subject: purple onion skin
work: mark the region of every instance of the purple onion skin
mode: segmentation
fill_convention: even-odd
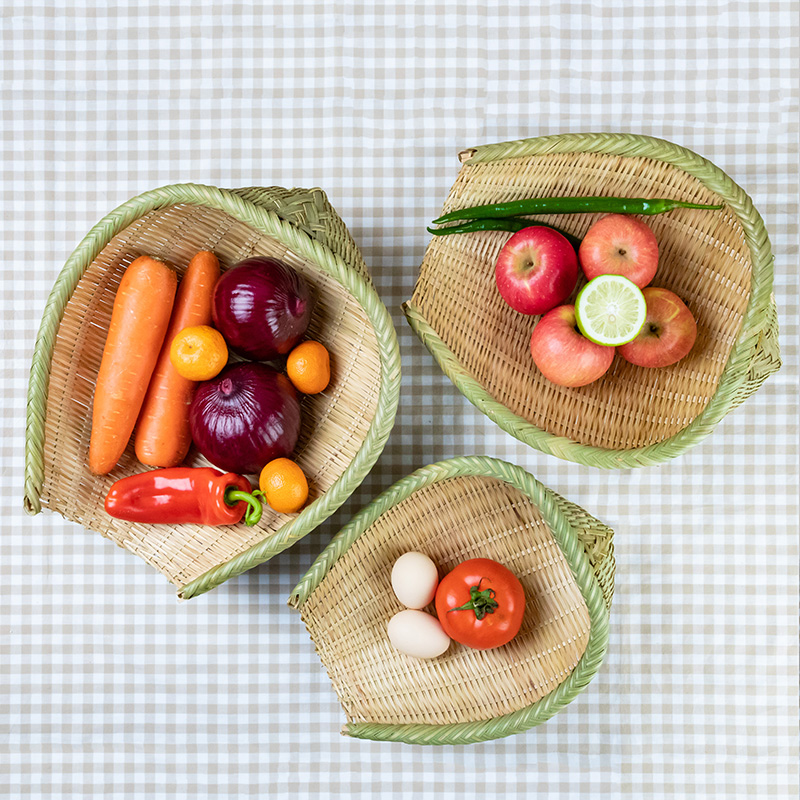
[[[270,360],[286,354],[298,344],[307,330],[312,314],[314,302],[307,282],[292,268],[276,260],[264,257],[253,257],[240,262],[222,274],[215,286],[212,307],[212,316],[215,327],[222,333],[229,347],[238,354],[257,361]]]
[[[259,473],[266,463],[276,458],[290,456],[295,448],[300,431],[301,411],[294,387],[285,376],[268,366],[255,363],[242,363],[225,368],[215,379],[198,384],[189,411],[191,434],[197,449],[214,465],[222,470],[242,474]]]

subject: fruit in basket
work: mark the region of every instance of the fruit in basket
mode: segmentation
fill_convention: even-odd
[[[407,607],[413,609],[420,609],[431,603],[434,597],[438,583],[438,571],[436,565],[427,555],[412,550],[400,556],[394,563],[391,574],[391,581],[393,590],[398,600]]]
[[[622,214],[608,214],[593,224],[586,233],[579,248],[579,261],[585,275],[590,280],[602,275],[611,274],[626,277],[640,288],[647,286],[653,279],[656,273],[658,264],[658,244],[654,233],[646,223],[635,217]]]
[[[387,631],[390,642],[398,650],[412,657],[428,659],[440,656],[449,648],[451,640],[444,630],[439,620],[430,614],[423,611],[412,609],[406,609],[395,614],[389,621]]]
[[[221,332],[231,349],[242,356],[255,360],[269,360],[288,353],[296,346],[305,334],[312,315],[313,301],[310,288],[304,278],[289,266],[272,258],[254,257],[240,262],[224,273],[216,284],[213,300],[212,315],[214,326]]]
[[[437,588],[435,599],[436,613],[446,634],[456,641],[475,649],[491,649],[508,643],[520,631],[525,609],[525,592],[518,578],[504,565],[487,558],[475,558],[462,562],[444,577]]]
[[[209,380],[219,374],[228,362],[228,352],[226,343],[221,333],[209,325],[198,325],[184,328],[175,336],[170,346],[170,359],[177,372],[183,377],[195,382]]]
[[[530,351],[535,364],[547,379],[556,384],[568,387],[577,387],[589,384],[603,376],[609,369],[613,361],[615,348],[596,344],[583,336],[577,326],[574,305],[563,305],[552,310],[540,319],[534,328],[530,343]]]
[[[670,290],[656,287],[646,287],[643,292],[647,308],[645,322],[639,334],[633,341],[620,347],[619,352],[624,359],[633,364],[644,367],[665,367],[678,362],[691,351],[697,336],[697,325],[692,313],[681,299]]]
[[[611,347],[625,344],[635,338],[644,324],[647,309],[643,293],[633,282],[621,276],[608,274],[597,277],[584,286],[576,298],[575,313],[578,327],[585,337],[597,344]]]
[[[298,512],[307,501],[309,493],[308,482],[300,466],[288,458],[283,457],[273,460],[266,464],[259,475],[259,486],[264,495],[269,506],[279,513],[289,514]]]
[[[178,287],[167,333],[147,390],[135,431],[135,452],[139,461],[152,466],[171,467],[179,465],[187,455],[191,442],[189,419],[189,407],[196,383],[179,375],[169,358],[172,339],[185,327],[211,323],[211,301],[214,288],[220,273],[219,260],[210,251],[201,251],[191,259]]]
[[[141,409],[168,328],[177,286],[177,273],[166,263],[147,256],[140,256],[133,261],[124,272],[114,300],[107,337],[95,385],[88,461],[89,469],[97,475],[107,474],[114,468],[127,446]]]
[[[498,289],[505,302],[516,311],[527,315],[543,314],[566,300],[575,288],[578,275],[578,263],[574,248],[564,236],[550,227],[533,225],[512,235],[502,249],[495,266],[495,278]]]
[[[241,474],[259,473],[266,464],[276,458],[290,456],[299,436],[301,415],[296,393],[288,378],[266,365],[247,362],[228,367],[214,379],[198,384],[190,408],[190,424],[192,437],[200,453],[218,468]]]
[[[330,356],[327,348],[319,342],[313,341],[304,341],[291,351],[287,359],[286,366],[287,374],[297,390],[305,394],[317,394],[323,391],[329,384],[331,375],[330,364]]]

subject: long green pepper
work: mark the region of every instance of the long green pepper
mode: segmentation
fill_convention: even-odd
[[[573,248],[578,249],[581,241],[578,237],[552,225],[538,221],[507,218],[497,218],[495,219],[476,219],[466,223],[442,228],[427,228],[428,232],[436,236],[442,236],[483,231],[500,231],[517,232],[526,228],[537,226],[548,227],[562,234],[572,244]]]
[[[714,210],[722,209],[722,205],[706,205],[670,199],[619,198],[607,197],[554,197],[552,198],[535,198],[480,206],[452,211],[434,220],[432,224],[442,224],[455,221],[467,220],[502,218],[533,214],[609,213],[655,215],[679,208]]]

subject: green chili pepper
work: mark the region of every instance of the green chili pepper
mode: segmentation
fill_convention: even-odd
[[[551,228],[562,234],[577,251],[582,241],[577,237],[552,225],[538,221],[508,218],[485,219],[476,219],[463,224],[441,228],[427,228],[428,232],[436,236],[486,231],[502,231],[517,232],[529,227],[539,226]]]
[[[605,213],[655,215],[679,208],[714,210],[722,209],[723,205],[706,205],[668,199],[619,198],[607,197],[556,197],[552,198],[534,198],[462,209],[450,212],[434,220],[434,225],[463,220],[513,217],[528,214]]]

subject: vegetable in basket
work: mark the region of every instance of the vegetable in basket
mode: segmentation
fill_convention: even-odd
[[[444,631],[450,638],[475,649],[491,649],[508,643],[520,630],[525,608],[525,596],[523,588],[516,576],[506,567],[491,559],[477,558],[462,562],[443,578],[436,591],[435,604],[437,615]]]
[[[434,225],[463,220],[512,217],[533,214],[607,213],[655,215],[679,208],[714,210],[722,209],[722,205],[701,204],[669,199],[621,198],[591,196],[593,197],[567,197],[533,198],[485,205],[456,210],[445,214],[434,220]]]
[[[123,275],[114,300],[108,332],[95,387],[88,464],[93,473],[103,475],[111,471],[125,451],[140,412],[168,328],[177,286],[177,274],[168,264],[148,256],[140,256],[130,264]]]
[[[213,253],[203,250],[192,258],[179,285],[168,329],[136,424],[135,449],[137,459],[144,464],[161,467],[177,466],[184,460],[191,444],[189,420],[189,407],[196,382],[180,375],[170,360],[171,345],[176,335],[189,326],[209,325],[211,318],[211,300],[214,287],[220,275],[219,261]]]
[[[212,309],[212,318],[215,326],[222,334],[232,350],[247,358],[259,361],[273,359],[288,353],[300,342],[310,322],[314,303],[309,286],[302,276],[289,266],[274,259],[263,257],[253,257],[240,262],[224,273],[215,287]]]
[[[235,524],[244,519],[246,525],[253,526],[260,520],[263,508],[258,491],[254,492],[247,478],[233,473],[225,473],[209,467],[191,468],[187,466],[152,470],[120,479],[113,484],[105,498],[105,510],[111,517],[132,522],[162,524],[198,524],[214,526]]]
[[[485,231],[505,231],[515,233],[535,225],[549,228],[558,232],[566,238],[577,252],[581,244],[581,239],[555,226],[544,223],[540,221],[524,220],[509,218],[487,218],[483,219],[475,219],[465,223],[441,228],[426,228],[433,235],[438,236]]]
[[[258,474],[267,463],[277,458],[290,456],[296,445],[300,431],[301,413],[296,391],[287,377],[268,366],[256,363],[242,363],[228,367],[212,380],[198,384],[189,411],[192,438],[198,450],[213,464],[221,469],[242,474]]]

